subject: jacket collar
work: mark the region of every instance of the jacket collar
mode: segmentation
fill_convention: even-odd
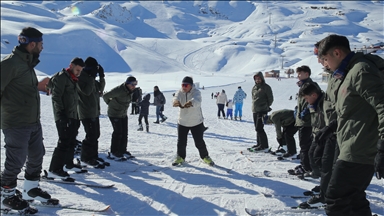
[[[40,61],[39,59],[34,57],[33,54],[29,53],[23,48],[20,46],[15,46],[13,50],[14,55],[16,55],[20,57],[23,61],[27,62],[27,63],[32,65],[32,67],[35,67]]]

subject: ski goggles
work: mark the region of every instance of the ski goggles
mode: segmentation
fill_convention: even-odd
[[[126,84],[129,84],[135,86],[139,83],[136,81],[132,81],[134,82],[126,82]]]
[[[20,35],[19,34],[18,39],[19,44],[27,44],[31,42],[39,42],[43,41],[43,38],[42,37],[34,38],[30,38],[26,36],[22,35]]]
[[[189,86],[191,84],[185,83],[183,83],[182,86],[183,87],[185,88]]]

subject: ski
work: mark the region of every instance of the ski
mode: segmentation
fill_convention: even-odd
[[[114,184],[100,184],[96,183],[94,184],[79,182],[75,181],[73,182],[60,180],[52,178],[44,178],[44,177],[40,179],[47,182],[63,184],[74,185],[84,186],[88,187],[101,188],[110,188],[114,187]]]
[[[226,172],[226,173],[230,173],[232,170],[232,169],[220,166],[220,165],[215,164],[211,167],[219,168],[217,169],[222,170]]]
[[[262,195],[263,193],[264,197],[269,198],[281,198],[279,197],[286,198],[290,198],[297,199],[308,198],[308,196],[292,195],[283,195],[277,194],[279,195],[265,193],[261,192]]]
[[[104,212],[110,209],[110,205],[103,206],[101,207],[89,208],[83,207],[79,207],[75,205],[64,205],[60,204],[56,205],[46,205],[41,203],[35,202],[34,201],[31,205],[37,207],[57,208],[62,209],[67,209],[80,211],[93,212]]]
[[[245,211],[248,215],[253,216],[273,215],[289,215],[291,214],[316,211],[324,211],[324,207],[323,206],[319,207],[313,207],[306,209],[302,209],[296,206],[292,206],[294,207],[286,207],[282,209],[274,209],[276,210],[268,209],[260,210],[262,209],[255,209],[245,208]]]
[[[25,209],[21,210],[16,210],[8,208],[2,208],[0,209],[1,215],[33,215],[37,213],[38,211],[39,210],[33,207],[30,206]]]

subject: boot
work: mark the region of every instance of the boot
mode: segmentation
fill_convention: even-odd
[[[51,199],[51,195],[39,188],[39,181],[33,181],[25,179],[23,188],[22,197],[23,199],[29,201],[38,200],[38,201],[46,203],[47,201]]]
[[[140,131],[143,131],[143,127],[142,124],[139,124],[139,128],[136,130]]]
[[[149,132],[149,125],[146,125],[146,132]]]
[[[7,209],[21,211],[25,210],[29,208],[29,204],[27,201],[22,199],[21,196],[17,195],[16,192],[16,188],[11,188],[7,186],[1,186],[1,209]],[[35,214],[37,211],[36,209],[36,211]]]

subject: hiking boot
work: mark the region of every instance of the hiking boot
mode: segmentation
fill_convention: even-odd
[[[61,178],[69,178],[70,176],[67,172],[62,169],[57,169],[59,170],[51,170],[48,172],[48,176],[46,177]]]
[[[290,157],[294,157],[296,155],[291,153],[287,152],[283,154],[282,157],[286,158]]]
[[[10,209],[20,211],[24,210],[28,208],[29,208],[29,203],[25,200],[22,199],[20,195],[16,194],[16,188],[11,188],[7,186],[2,186],[1,189],[1,209]],[[36,210],[35,214],[37,212]]]
[[[174,166],[180,165],[186,161],[182,158],[183,157],[177,156],[175,160],[172,164]]]
[[[23,188],[22,197],[24,200],[29,201],[37,200],[41,202],[46,203],[50,200],[51,200],[51,195],[45,191],[42,190],[39,186],[39,181],[35,180],[37,181],[26,180],[25,178]]]
[[[316,186],[315,187],[310,190],[317,193],[320,193],[321,187],[318,185]]]
[[[64,166],[63,170],[67,172],[70,171],[74,171],[76,173],[84,173],[89,172],[85,169],[84,168],[84,167],[79,164],[73,164],[72,166],[66,165]]]
[[[205,163],[212,166],[213,164],[214,166],[214,163],[210,157],[209,156],[205,156],[207,157],[203,158],[204,163]]]
[[[149,132],[149,125],[146,125],[146,132]]]
[[[167,119],[167,117],[165,115],[161,120],[160,122],[162,123],[166,121]]]
[[[270,153],[273,155],[281,156],[286,153],[286,149],[285,151],[284,147],[280,147],[279,145],[279,148],[275,151]]]
[[[139,124],[139,129],[138,127],[137,131],[143,131],[143,127],[142,124]]]
[[[234,120],[237,121],[237,117],[234,117]]]
[[[258,147],[252,149],[251,151],[254,152],[268,152],[271,150],[267,147],[258,146]]]
[[[158,124],[161,122],[158,121],[156,121],[152,123]]]
[[[83,161],[82,159],[82,162],[88,165],[93,167],[94,168],[99,169],[103,169],[105,168],[105,164],[103,163],[107,163],[108,166],[110,164],[106,162],[102,162],[105,161],[101,158],[96,158],[98,159],[92,159],[87,161]]]

